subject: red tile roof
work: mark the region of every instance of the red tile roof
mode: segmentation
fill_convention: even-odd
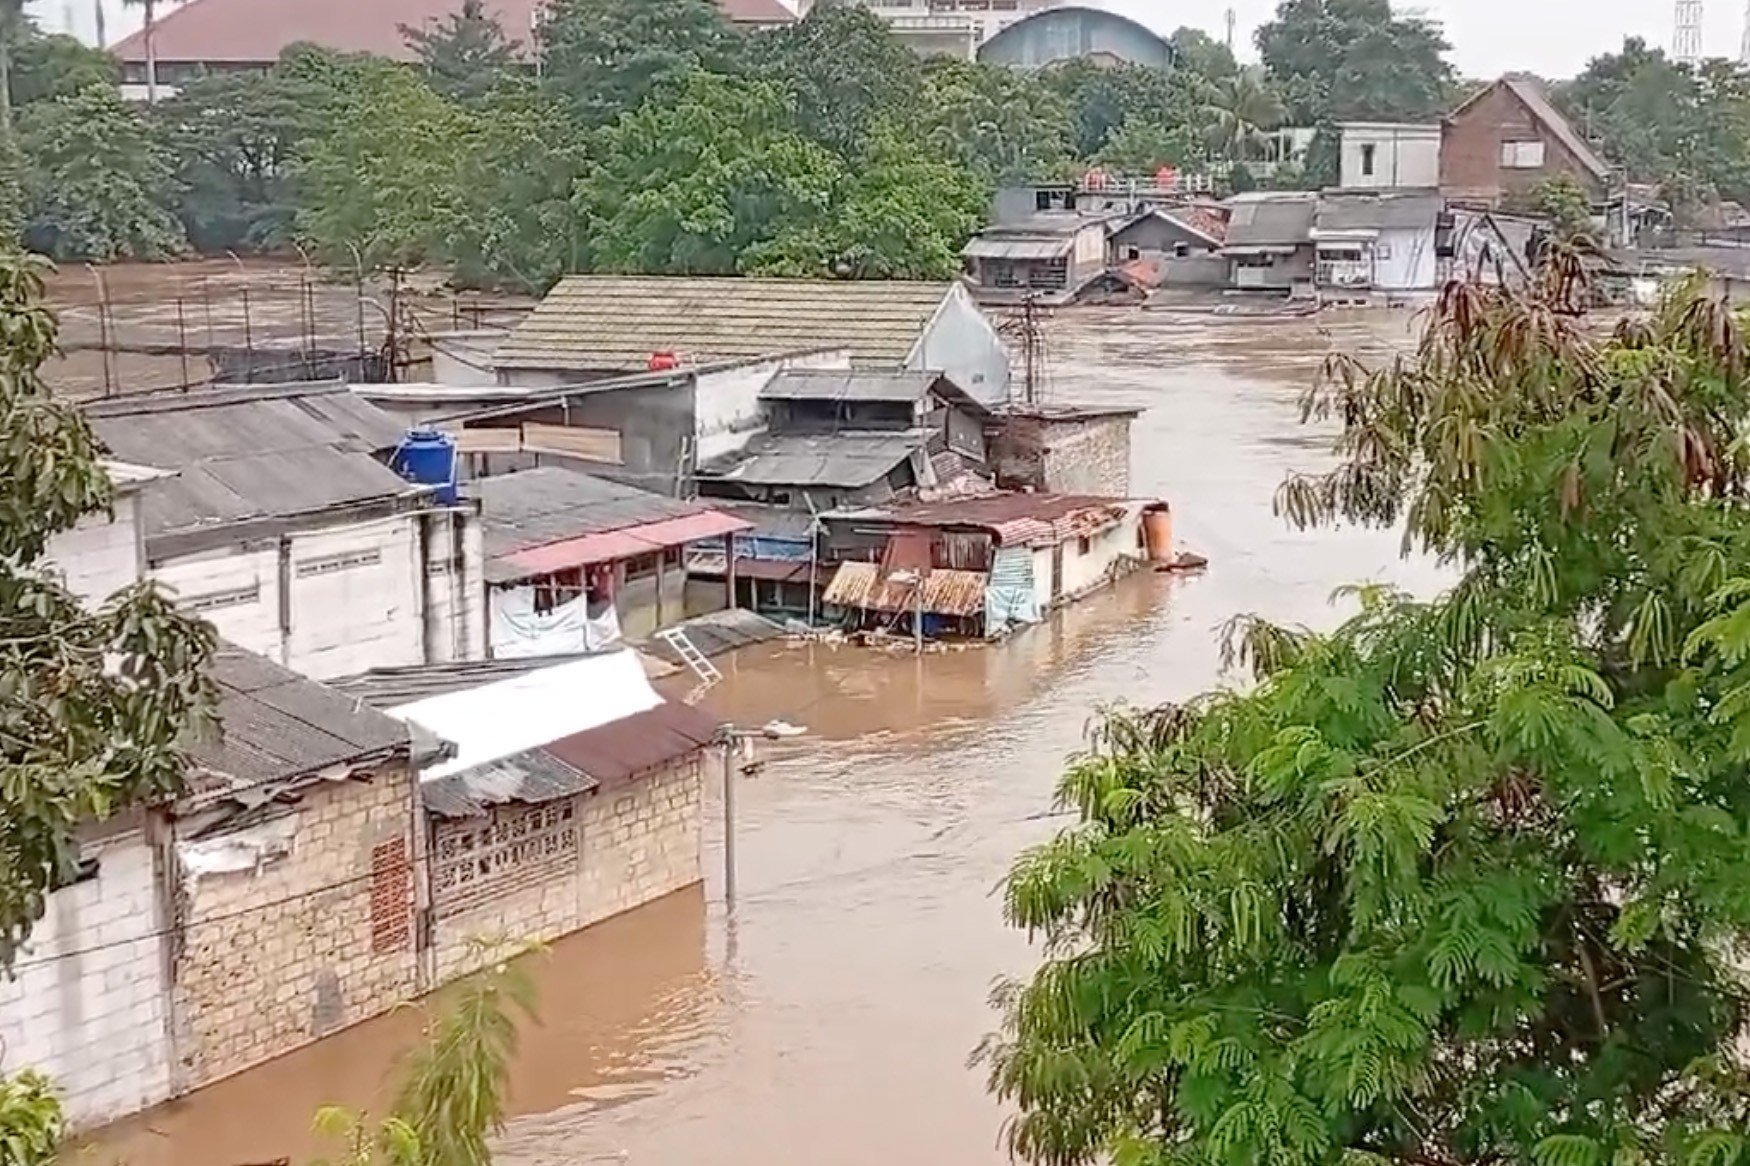
[[[444,20],[460,7],[460,0],[191,0],[157,19],[154,41],[159,63],[272,63],[287,46],[305,41],[337,51],[369,53],[401,60],[412,57],[400,29]],[[497,18],[508,38],[528,45],[542,0],[486,0],[486,8]],[[794,22],[796,15],[778,0],[716,0],[728,20],[740,24],[778,24]],[[144,32],[137,32],[117,43],[111,52],[125,63],[145,62]]]

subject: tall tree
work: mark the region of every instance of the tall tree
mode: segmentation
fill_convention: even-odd
[[[1395,15],[1388,0],[1282,0],[1272,21],[1260,27],[1255,36],[1268,76],[1282,91],[1291,121],[1304,126],[1344,120],[1416,121],[1438,116],[1447,106],[1454,75],[1444,56],[1449,48],[1438,26],[1421,17]]]
[[[926,63],[924,106],[919,128],[937,149],[957,159],[981,181],[992,184],[1038,180],[1057,176],[1069,168],[1071,127],[1068,107],[1063,97],[1034,76],[1000,66],[984,65],[937,57]]]
[[[210,625],[178,615],[171,602],[153,583],[128,588],[92,611],[69,593],[44,556],[52,537],[109,508],[112,492],[92,433],[77,410],[53,399],[38,372],[55,347],[55,324],[42,299],[43,261],[0,253],[0,410],[8,420],[0,430],[0,754],[7,779],[0,783],[0,968],[9,967],[57,884],[72,877],[78,866],[77,828],[130,807],[181,794],[186,774],[182,745],[209,725],[214,693],[202,673],[215,643]]]
[[[11,106],[15,110],[36,101],[71,95],[91,86],[116,86],[120,80],[120,70],[115,58],[104,52],[87,46],[70,36],[43,34],[27,22],[23,27],[23,34],[11,46]]]
[[[175,186],[169,157],[135,110],[125,105],[113,89],[91,87],[67,97],[35,102],[19,111],[18,136],[22,154],[26,238],[33,249],[61,258],[108,260],[120,258],[160,258],[180,252],[186,246],[182,231],[169,209]]]
[[[918,55],[897,39],[885,20],[862,6],[832,3],[816,5],[802,21],[754,37],[749,46],[750,73],[781,84],[792,94],[803,133],[846,159],[856,156],[866,145],[875,123],[884,119],[903,120],[919,101],[923,69]]]
[[[415,52],[433,88],[451,100],[475,101],[481,98],[515,67],[519,42],[508,37],[496,18],[486,11],[484,0],[463,0],[461,7],[442,21],[416,27],[401,25],[400,30],[409,48]]]
[[[146,102],[149,107],[158,103],[158,83],[156,29],[156,12],[157,0],[123,0],[124,6],[141,8],[143,17],[142,38],[145,54],[146,76]]]
[[[812,223],[828,209],[840,179],[841,163],[829,152],[799,135],[786,94],[771,84],[701,72],[684,79],[674,93],[655,98],[621,119],[601,137],[600,152],[579,191],[580,206],[592,227],[594,256],[603,267],[620,271],[722,274],[735,272],[746,249]]]
[[[672,91],[695,69],[725,70],[737,56],[737,35],[711,0],[556,0],[546,7],[537,35],[543,78],[555,91],[564,95],[586,126],[603,126],[639,106],[652,94]]]
[[[1730,310],[1689,290],[1607,338],[1575,319],[1577,263],[1560,252],[1530,298],[1464,286],[1443,294],[1414,357],[1376,370],[1335,358],[1307,410],[1342,425],[1337,468],[1285,483],[1280,504],[1296,522],[1407,523],[1407,542],[1448,558],[1464,572],[1452,593],[1430,604],[1364,588],[1360,614],[1327,636],[1241,620],[1232,643],[1259,683],[1144,716],[1115,719],[1061,787],[1080,823],[1017,865],[1007,892],[1012,919],[1047,938],[1047,965],[1007,995],[1006,1030],[992,1047],[995,1086],[1020,1106],[1015,1148],[1039,1162],[1211,1163],[1599,1166],[1694,1166],[1740,1160],[1750,1149],[1750,1077],[1736,1051],[1750,1008],[1736,954],[1750,937],[1750,869],[1740,859],[1750,820],[1750,590],[1750,517],[1737,501],[1750,479],[1739,436],[1750,419],[1750,352]]]
[[[1215,86],[1210,103],[1203,111],[1209,127],[1209,144],[1218,154],[1229,161],[1247,161],[1256,157],[1258,144],[1265,134],[1280,127],[1287,112],[1260,69],[1248,68],[1236,72]]]

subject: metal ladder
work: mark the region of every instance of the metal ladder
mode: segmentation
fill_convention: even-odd
[[[703,653],[690,640],[683,629],[671,628],[658,633],[658,638],[670,646],[682,660],[699,678],[702,683],[702,689],[711,687],[722,680],[721,673]]]

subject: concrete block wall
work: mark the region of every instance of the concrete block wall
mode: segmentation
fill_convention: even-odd
[[[169,1098],[171,1085],[161,919],[157,910],[152,851],[139,831],[131,831],[87,848],[84,856],[97,861],[96,876],[53,892],[10,979],[0,978],[0,1043],[7,1072],[31,1066],[50,1076],[61,1090],[69,1119],[75,1130],[103,1124]]]
[[[1130,417],[1091,418],[1073,421],[1021,416],[1005,420],[992,436],[991,457],[999,484],[1005,488],[1126,498],[1130,492]]]
[[[447,912],[441,898],[434,899],[433,941],[439,982],[476,970],[486,955],[471,939],[552,940],[699,882],[703,761],[689,758],[671,767],[606,786],[579,799],[580,851],[576,868],[553,872],[535,885],[521,885],[461,911]]]
[[[113,506],[113,518],[100,514],[85,516],[72,529],[55,536],[49,543],[46,558],[61,571],[70,592],[94,606],[140,579],[143,568],[137,496],[131,493],[116,496]]]
[[[194,1088],[250,1067],[387,1010],[417,993],[409,773],[393,765],[369,780],[336,781],[306,790],[297,811],[298,824],[292,852],[255,871],[207,875],[184,885],[184,935],[173,988],[180,1087]]]
[[[666,768],[623,782],[605,784],[587,804],[583,822],[582,925],[590,924],[656,899],[700,881],[700,838],[703,776],[710,753],[703,752]]]

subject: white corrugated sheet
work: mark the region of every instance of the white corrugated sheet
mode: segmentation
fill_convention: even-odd
[[[457,746],[455,758],[422,771],[422,780],[431,780],[529,750],[649,710],[662,703],[633,650],[626,649],[561,664],[470,689],[432,697],[392,709],[390,714],[418,724]]]

